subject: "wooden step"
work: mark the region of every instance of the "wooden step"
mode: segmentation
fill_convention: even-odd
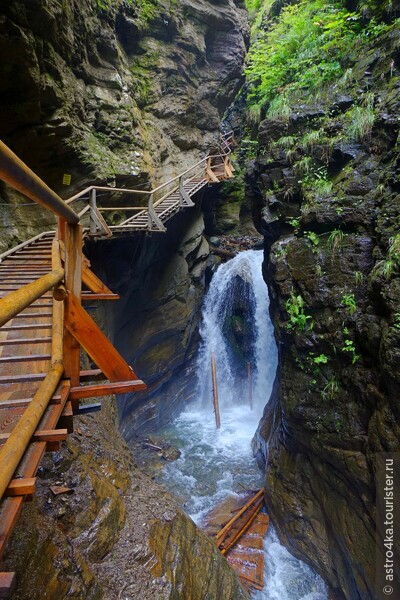
[[[17,356],[4,356],[4,353],[0,358],[0,365],[5,363],[10,364],[24,362],[45,361],[51,359],[51,354],[37,354]]]
[[[12,408],[18,408],[27,406],[32,400],[33,396],[30,398],[26,398],[14,399],[16,398],[5,400],[0,400],[0,409],[5,406]],[[49,403],[50,404],[61,404],[61,395],[57,395],[53,396]]]
[[[7,325],[3,326],[0,328],[0,332],[7,331],[22,331],[40,329],[47,329],[51,330],[52,327],[52,323],[40,323],[42,324],[20,325]]]

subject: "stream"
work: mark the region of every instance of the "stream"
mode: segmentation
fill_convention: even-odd
[[[263,475],[252,455],[251,442],[271,392],[277,364],[277,351],[268,310],[268,293],[262,274],[263,251],[250,250],[241,253],[217,269],[204,300],[201,329],[201,341],[197,362],[197,401],[189,406],[170,426],[157,433],[182,452],[180,458],[174,462],[168,463],[160,476],[161,481],[172,491],[195,522],[199,524],[210,509],[229,495],[238,495],[246,489],[259,489],[263,483]],[[265,589],[261,592],[255,592],[251,598],[259,600],[327,600],[326,585],[307,565],[296,559],[280,544],[271,526],[265,541]],[[227,333],[227,328],[238,305],[242,313],[247,329],[245,338],[251,358],[252,370],[253,408],[249,406],[246,363],[232,349],[232,341]],[[222,429],[216,430],[212,398],[210,360],[211,352],[215,352]],[[234,317],[242,326],[239,317]]]

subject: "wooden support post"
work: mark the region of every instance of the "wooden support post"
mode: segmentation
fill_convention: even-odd
[[[213,183],[219,183],[219,179],[218,178],[212,170],[211,159],[210,157],[207,161],[206,166],[206,177],[208,182]]]
[[[179,205],[182,207],[186,206],[188,207],[192,207],[196,204],[192,201],[188,193],[185,189],[184,184],[184,176],[182,175],[179,180],[179,196],[180,194]]]
[[[71,226],[67,224],[65,228],[65,282],[67,293],[67,297],[65,301],[65,321],[68,320],[71,310],[71,306],[70,297],[73,296],[76,302],[80,303],[82,278],[82,226],[78,225]],[[65,328],[64,335],[64,361],[65,377],[71,379],[71,386],[75,387],[79,385],[80,362],[80,346],[77,340],[67,328]]]
[[[66,314],[65,323],[68,330],[75,338],[110,381],[111,382],[129,381],[138,379],[134,372],[84,309],[79,300],[72,294],[68,294],[68,302],[69,310]],[[79,387],[75,385],[72,387]]]
[[[230,163],[229,156],[226,156],[224,160],[224,167],[225,177],[228,179],[233,178],[233,172],[232,172]]]
[[[218,395],[217,379],[216,372],[216,366],[214,353],[212,353],[211,358],[212,379],[213,389],[213,399],[215,415],[217,429],[219,429],[221,425],[220,418]]]
[[[253,410],[253,406],[252,387],[252,380],[251,367],[251,363],[249,362],[247,363],[248,383],[248,396],[250,409]]]
[[[166,228],[157,214],[154,208],[154,195],[152,192],[149,197],[148,204],[148,231],[152,231],[154,227],[159,231],[165,232]]]
[[[91,189],[90,192],[90,235],[95,235],[97,231],[97,226],[96,221],[94,215],[95,215],[96,207],[96,189]]]

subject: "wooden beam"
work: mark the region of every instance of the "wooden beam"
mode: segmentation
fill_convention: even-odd
[[[105,396],[112,394],[120,394],[129,392],[140,391],[147,389],[146,384],[140,380],[136,380],[134,381],[129,381],[110,383],[99,385],[91,385],[71,388],[69,398],[72,400],[77,400]]]
[[[41,313],[21,313],[14,316],[13,319],[28,319],[46,317],[52,317],[52,312],[45,312]]]
[[[110,382],[118,382],[138,379],[132,369],[126,362],[81,305],[78,299],[72,293],[68,295],[68,305],[69,309],[66,313],[66,327],[69,331],[106,376]]]
[[[47,323],[43,324],[39,324],[23,325],[19,325],[3,326],[0,330],[1,332],[8,331],[22,331],[26,330],[47,329],[51,329],[52,325],[51,323]]]
[[[5,363],[10,364],[22,362],[27,362],[47,360],[51,359],[51,354],[38,354],[36,355],[14,356],[4,357],[0,357],[0,364]]]
[[[82,301],[86,301],[107,300],[119,300],[120,296],[117,294],[109,293],[111,294],[100,294],[89,292],[87,293],[83,292],[82,295]]]
[[[33,494],[36,490],[36,478],[22,478],[20,479],[12,479],[5,490],[4,496],[7,497],[24,496]]]
[[[0,598],[2,599],[11,598],[11,594],[12,594],[15,588],[16,581],[16,577],[15,573],[11,572],[0,572]]]
[[[101,369],[92,369],[88,370],[81,370],[80,373],[80,380],[83,381],[103,381],[107,379],[107,377],[102,373]]]
[[[26,338],[14,339],[0,340],[0,346],[20,345],[24,345],[37,344],[47,343],[51,341],[51,337],[45,337],[43,338]]]
[[[35,432],[31,439],[32,442],[53,442],[64,441],[67,439],[68,433],[67,429],[58,429],[54,430],[39,430]],[[0,443],[8,439],[11,433],[0,433]]]
[[[4,400],[0,400],[0,409],[5,408],[18,408],[23,407],[27,405],[32,401],[32,396],[31,398],[11,399]],[[52,397],[48,405],[59,405],[61,402],[61,395],[56,395]]]
[[[113,293],[89,267],[87,261],[83,261],[82,266],[82,283],[90,290],[94,293],[99,294],[108,294],[113,295]]]

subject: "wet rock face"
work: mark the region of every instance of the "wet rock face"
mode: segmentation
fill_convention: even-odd
[[[0,20],[0,93],[2,100],[0,110],[0,134],[3,140],[52,187],[66,197],[83,188],[87,182],[114,182],[132,187],[150,179],[156,182],[175,174],[194,162],[218,137],[222,113],[233,99],[242,81],[242,68],[247,37],[247,20],[243,2],[228,0],[218,2],[182,0],[176,2],[143,0],[139,2],[96,0],[61,3],[50,0],[25,2],[13,0],[4,6]],[[62,186],[63,173],[72,174],[71,186]],[[12,201],[1,194],[2,203]],[[4,246],[14,240],[4,237]],[[26,213],[25,220],[29,222],[31,213]],[[19,235],[22,239],[25,233],[22,228]]]
[[[182,406],[193,398],[195,377],[193,360],[198,343],[198,324],[205,283],[205,273],[209,260],[209,246],[203,235],[204,225],[199,206],[182,212],[169,221],[167,233],[149,237],[135,236],[123,239],[91,244],[87,249],[94,269],[121,298],[113,307],[110,302],[97,311],[103,327],[140,378],[148,385],[148,391],[118,397],[122,430],[128,439],[133,436],[138,428],[142,431],[154,429],[177,415]]]
[[[291,120],[268,119],[259,124],[260,155],[248,171],[247,192],[252,199],[258,227],[266,239],[265,270],[271,297],[271,309],[279,350],[279,372],[272,396],[254,440],[254,449],[266,467],[267,504],[283,541],[294,554],[314,566],[328,582],[336,599],[374,598],[375,540],[375,453],[398,450],[400,439],[398,397],[400,389],[399,363],[400,343],[399,310],[400,302],[398,238],[399,202],[398,118],[400,113],[398,71],[387,77],[399,43],[398,32],[394,32],[352,68],[358,81],[344,98],[331,89],[320,104],[292,106]],[[373,95],[375,120],[371,131],[356,141],[345,130],[342,118],[363,91]]]

